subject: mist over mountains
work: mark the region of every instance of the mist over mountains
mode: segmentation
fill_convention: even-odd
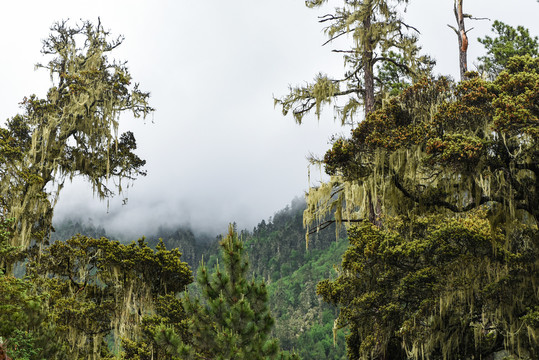
[[[261,223],[271,223],[273,218],[285,213],[293,213],[302,212],[305,207],[305,201],[303,197],[296,196],[290,203],[274,211],[263,218],[256,218],[246,210],[244,214],[237,214],[237,218],[228,217],[224,214],[220,219],[212,218],[205,219],[194,217],[189,213],[189,207],[185,204],[178,204],[176,208],[163,208],[163,204],[156,203],[143,206],[137,206],[136,201],[129,200],[128,204],[120,205],[114,198],[107,209],[107,202],[98,203],[94,200],[87,202],[84,208],[68,206],[69,211],[61,207],[55,211],[54,224],[56,231],[52,236],[52,240],[65,239],[80,232],[81,234],[96,237],[103,236],[124,242],[129,242],[144,237],[151,239],[165,238],[175,236],[203,243],[209,243],[226,231],[228,224],[235,223],[238,229],[251,231]]]

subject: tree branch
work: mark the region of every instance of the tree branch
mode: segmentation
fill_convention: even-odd
[[[416,28],[403,22],[402,20],[399,20],[398,23],[404,26],[408,29],[411,29],[415,31],[420,34],[421,34],[420,31]]]
[[[437,198],[423,199],[419,195],[414,194],[404,187],[404,186],[400,181],[398,175],[394,173],[393,178],[394,185],[399,189],[404,196],[410,199],[416,203],[428,206],[440,206],[445,208],[453,212],[458,213],[466,212],[471,210],[490,201],[500,202],[503,199],[489,197],[485,196],[481,196],[480,202],[472,201],[466,206],[460,207],[448,202]]]
[[[309,235],[316,233],[325,229],[331,225],[337,222],[337,220],[328,220],[318,225],[316,228],[309,231],[308,234]],[[363,219],[342,219],[341,222],[356,223],[362,222],[365,220]]]
[[[373,64],[379,61],[387,61],[392,63],[396,66],[400,68],[408,73],[415,74],[407,65],[403,64],[402,64],[391,58],[385,57],[375,57],[373,60]]]
[[[354,28],[346,31],[344,31],[330,38],[325,42],[321,45],[323,46],[327,45],[327,44],[336,39],[342,36],[343,35],[347,34],[356,30],[358,28]]]
[[[344,19],[344,17],[342,16],[335,16],[332,14],[325,14],[327,15],[319,16],[318,15],[319,21],[319,23],[323,23],[324,22],[334,20]]]

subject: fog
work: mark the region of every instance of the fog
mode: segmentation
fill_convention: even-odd
[[[102,24],[114,34],[123,34],[126,40],[113,57],[127,61],[134,80],[145,90],[151,92],[150,103],[157,111],[144,121],[124,116],[121,129],[134,131],[139,146],[138,155],[147,160],[148,176],[136,180],[125,193],[103,203],[95,199],[88,184],[78,180],[64,188],[55,212],[56,219],[71,218],[92,219],[94,224],[104,226],[108,232],[122,233],[133,237],[151,233],[160,226],[190,225],[193,229],[217,234],[225,232],[227,223],[235,221],[240,228],[252,229],[261,219],[266,219],[308,189],[308,154],[324,154],[332,134],[346,135],[350,131],[335,122],[331,107],[318,120],[312,115],[300,127],[274,107],[273,98],[285,95],[289,86],[310,81],[319,71],[340,77],[343,63],[340,55],[331,53],[332,46],[320,46],[326,40],[316,17],[330,11],[307,9],[303,1],[285,0],[135,1],[116,0],[86,2],[64,1],[40,1],[8,2],[0,15],[0,26],[3,55],[0,59],[0,119],[4,120],[19,112],[18,104],[24,96],[35,93],[43,97],[50,84],[46,71],[33,71],[35,62],[47,61],[40,55],[41,42],[53,22],[68,18],[75,22],[82,18],[96,21],[100,16]],[[451,0],[412,0],[404,18],[419,29],[423,50],[437,60],[436,72],[456,77],[458,70],[457,38],[447,24],[454,24]],[[464,3],[466,12],[475,16],[501,20],[511,25],[524,25],[535,35],[539,34],[539,26],[536,20],[539,6],[535,0],[518,0],[508,7],[506,1],[476,0]],[[489,33],[491,21],[468,21],[467,28],[475,27],[470,33],[469,68],[483,51],[476,38]],[[325,178],[314,168],[311,186]]]

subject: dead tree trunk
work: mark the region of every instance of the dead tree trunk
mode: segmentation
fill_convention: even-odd
[[[463,0],[455,0],[454,7],[454,12],[458,27],[456,28],[450,25],[447,26],[451,27],[457,35],[458,39],[459,53],[459,59],[460,77],[461,81],[466,79],[465,74],[468,70],[467,65],[467,57],[468,41],[467,32],[465,28],[464,19],[467,16],[463,14]]]

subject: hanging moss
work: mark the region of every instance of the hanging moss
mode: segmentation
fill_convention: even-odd
[[[457,217],[437,215],[411,217],[385,218],[383,231],[368,222],[349,228],[350,247],[344,255],[338,279],[319,282],[317,291],[325,301],[339,306],[340,312],[335,328],[347,327],[350,331],[347,341],[348,354],[350,359],[452,359],[484,357],[504,349],[520,358],[535,358],[539,350],[535,341],[539,332],[534,311],[539,299],[536,274],[539,267],[537,261],[537,229],[529,227],[524,231],[510,233],[510,243],[501,228],[493,228],[484,210]]]
[[[539,73],[539,60],[527,57],[512,59],[511,66],[493,83],[470,75],[470,79],[453,87],[446,79],[430,80],[426,79],[403,91],[401,95],[393,99],[383,108],[374,112],[354,129],[350,139],[338,139],[324,157],[325,170],[333,177],[329,182],[309,191],[305,222],[310,230],[333,215],[330,210],[341,207],[335,220],[342,221],[341,214],[346,213],[349,219],[372,218],[372,209],[378,208],[388,215],[403,213],[433,211],[465,212],[485,204],[490,204],[492,221],[517,219],[529,224],[536,224],[539,219],[538,159],[539,155],[535,134],[539,125],[536,96]]]
[[[108,185],[109,177],[133,180],[136,176],[145,174],[141,167],[146,163],[131,152],[137,148],[133,138],[118,137],[119,115],[129,110],[134,117],[145,116],[153,110],[147,103],[149,94],[139,90],[138,85],[132,85],[132,80],[125,63],[108,61],[108,54],[122,43],[122,38],[110,40],[110,35],[99,22],[96,26],[86,21],[79,26],[71,27],[65,22],[53,24],[50,35],[44,42],[42,53],[50,57],[49,63],[36,67],[49,69],[53,85],[43,100],[34,95],[23,99],[24,114],[16,116],[8,122],[6,137],[13,140],[20,150],[17,155],[2,159],[5,172],[0,180],[0,188],[3,198],[3,207],[15,221],[12,245],[26,247],[33,241],[45,242],[51,225],[52,210],[66,179],[72,180],[76,175],[88,179],[99,198],[110,197],[115,190]]]
[[[119,353],[120,341],[133,342],[139,341],[143,334],[144,322],[158,313],[158,307],[163,307],[160,297],[169,295],[174,297],[183,290],[193,280],[191,272],[186,263],[180,261],[181,253],[176,249],[168,251],[161,242],[155,251],[149,248],[144,240],[126,245],[103,238],[95,239],[83,236],[76,236],[64,242],[58,241],[31,259],[28,265],[29,276],[41,292],[50,294],[44,304],[51,319],[57,327],[56,342],[69,345],[71,358],[99,359],[109,352],[105,337],[112,334],[116,343],[115,352]],[[180,313],[180,318],[176,322],[185,320]]]
[[[279,99],[275,99],[275,105],[281,105],[284,116],[291,112],[296,122],[301,124],[305,115],[313,110],[319,119],[323,105],[334,105],[337,120],[344,124],[356,122],[363,117],[357,111],[363,106],[365,115],[371,112],[384,101],[387,88],[395,84],[394,88],[404,88],[410,85],[413,79],[429,73],[434,63],[428,56],[419,56],[420,49],[415,36],[408,25],[403,22],[397,10],[399,5],[408,2],[401,0],[381,0],[379,1],[346,1],[342,5],[330,10],[318,19],[324,26],[324,31],[328,39],[326,45],[337,39],[347,39],[350,44],[347,48],[334,50],[343,54],[344,72],[341,78],[334,78],[318,73],[313,82],[302,86],[289,87],[289,94]],[[306,1],[307,6],[313,8],[328,6],[328,0]]]

